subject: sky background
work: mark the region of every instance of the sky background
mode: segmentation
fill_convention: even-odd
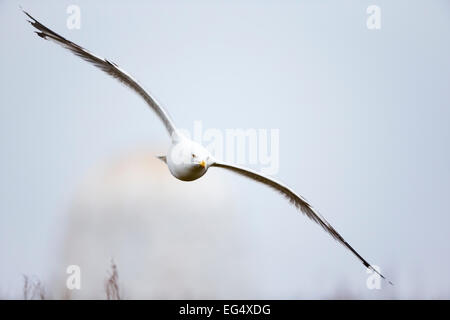
[[[252,254],[248,256],[248,265],[260,287],[254,286],[255,296],[269,298],[328,298],[343,290],[358,298],[450,298],[450,204],[448,200],[450,188],[450,89],[450,5],[448,1],[289,1],[208,1],[134,1],[126,4],[118,1],[24,1],[0,1],[0,146],[0,296],[12,296],[22,285],[22,274],[35,274],[44,281],[50,281],[76,192],[89,171],[138,150],[145,150],[155,155],[166,153],[169,140],[162,124],[139,97],[107,75],[58,46],[36,37],[19,8],[19,4],[48,27],[97,54],[109,58],[134,76],[162,102],[178,126],[191,129],[195,120],[201,120],[204,128],[260,128],[280,130],[280,165],[277,177],[309,200],[362,256],[379,267],[396,284],[394,288],[370,291],[366,287],[366,270],[354,257],[313,223],[302,216],[274,191],[226,172],[209,172],[203,179],[223,180],[236,214],[248,217],[246,239],[252,243]],[[66,7],[73,3],[81,8],[81,30],[68,30]],[[366,8],[374,3],[381,8],[381,30],[368,30]]]

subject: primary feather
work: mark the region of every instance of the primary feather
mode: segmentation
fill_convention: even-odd
[[[215,162],[212,166],[224,168],[246,177],[264,184],[274,189],[283,195],[298,209],[310,219],[318,224],[337,241],[345,246],[349,250],[362,262],[364,266],[370,269],[378,274],[392,285],[392,282],[388,280],[360,255],[319,213],[315,211],[311,205],[306,200],[286,186],[272,178],[260,174],[246,168],[219,162]]]
[[[37,29],[36,34],[44,39],[53,41],[71,51],[71,52],[94,65],[132,89],[142,97],[163,122],[170,136],[172,137],[176,131],[175,127],[166,110],[163,109],[160,105],[134,78],[114,63],[108,60],[98,56],[92,53],[80,46],[66,39],[48,28],[42,24],[25,11],[22,11],[32,20],[28,20],[32,26]]]

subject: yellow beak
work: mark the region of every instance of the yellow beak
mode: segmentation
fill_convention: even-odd
[[[204,169],[206,167],[206,163],[203,159],[200,163],[200,167],[201,165]]]

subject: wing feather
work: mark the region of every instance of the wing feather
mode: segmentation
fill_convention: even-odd
[[[171,138],[176,130],[174,125],[168,114],[152,96],[130,75],[114,63],[104,58],[98,56],[92,53],[80,46],[66,39],[48,28],[42,24],[25,11],[22,11],[32,20],[28,20],[32,26],[37,29],[36,34],[44,39],[53,41],[69,50],[74,54],[91,63],[111,76],[115,78],[133,90],[142,97],[163,122]]]
[[[288,187],[279,182],[274,179],[258,173],[249,169],[237,166],[219,162],[215,162],[212,166],[224,168],[266,185],[281,193],[284,196],[298,209],[310,219],[321,226],[322,228],[336,240],[343,245],[349,250],[362,262],[365,267],[370,269],[378,274],[392,285],[392,282],[388,280],[369,263],[331,226],[326,219],[315,210],[313,208],[304,198],[297,194]]]

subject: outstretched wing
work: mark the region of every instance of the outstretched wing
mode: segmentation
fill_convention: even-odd
[[[36,34],[42,38],[47,40],[51,40],[59,44],[81,58],[93,64],[97,67],[126,85],[140,95],[147,103],[156,114],[157,114],[164,124],[171,137],[175,130],[175,127],[166,110],[164,110],[152,96],[146,91],[143,88],[135,79],[114,63],[108,60],[89,52],[89,51],[59,35],[43,25],[29,14],[24,11],[24,13],[32,20],[28,20],[32,26],[37,29]]]
[[[289,188],[273,179],[248,169],[224,163],[216,162],[212,166],[218,167],[230,170],[234,172],[264,184],[276,190],[286,197],[291,203],[309,218],[318,224],[336,240],[342,244],[354,254],[365,266],[378,274],[392,285],[392,282],[388,280],[381,274],[358,253],[353,247],[349,245],[339,233],[326,221],[324,217],[314,210],[312,206],[304,199]]]

